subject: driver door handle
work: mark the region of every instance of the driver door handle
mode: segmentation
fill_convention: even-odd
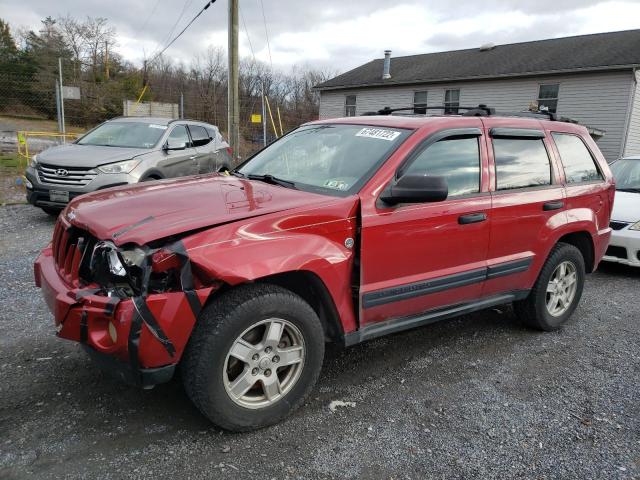
[[[474,213],[470,214],[462,215],[458,218],[458,223],[462,225],[481,222],[486,221],[487,217],[486,213],[481,212],[479,213]]]
[[[543,204],[543,209],[544,211],[548,211],[561,209],[565,206],[563,201],[550,201],[552,202],[547,202]]]

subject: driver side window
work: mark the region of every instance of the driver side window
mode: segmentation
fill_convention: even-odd
[[[403,176],[408,174],[417,175],[442,176],[446,178],[449,191],[449,197],[480,192],[480,159],[478,137],[469,138],[447,138],[432,144],[422,151],[406,169],[402,174]]]
[[[175,145],[179,145],[183,144],[187,147],[190,147],[190,140],[187,131],[186,127],[183,125],[178,125],[173,128],[168,138],[168,143]]]

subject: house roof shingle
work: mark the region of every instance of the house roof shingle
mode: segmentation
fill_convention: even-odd
[[[640,66],[640,29],[624,31],[585,35],[502,45],[497,45],[493,49],[482,51],[478,48],[398,57],[391,57],[391,79],[382,80],[383,59],[376,59],[316,86],[320,90],[338,89],[356,87],[406,84],[521,76],[556,73],[624,68]]]

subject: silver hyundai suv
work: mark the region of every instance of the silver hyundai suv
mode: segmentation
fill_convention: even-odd
[[[206,123],[188,120],[173,120],[165,118],[137,117],[123,117],[104,122],[74,142],[50,148],[32,157],[30,164],[26,171],[27,201],[54,216],[73,198],[79,195],[101,189],[145,181],[222,171],[231,167],[232,158],[229,146],[220,133],[217,127]]]

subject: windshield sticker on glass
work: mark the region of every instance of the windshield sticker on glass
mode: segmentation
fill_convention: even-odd
[[[373,138],[384,140],[391,141],[395,140],[402,132],[385,129],[375,128],[364,128],[357,132],[356,136],[362,137]]]
[[[325,187],[340,190],[347,190],[348,188],[348,183],[338,180],[326,180],[324,184]]]
[[[153,128],[157,129],[166,130],[167,128],[167,126],[153,124],[149,124],[148,126],[149,128]]]

